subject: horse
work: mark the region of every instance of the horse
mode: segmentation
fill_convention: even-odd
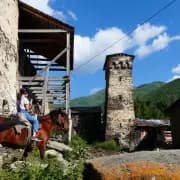
[[[42,141],[36,142],[36,144],[39,150],[41,159],[43,159],[45,154],[46,144],[48,143],[49,137],[52,132],[56,127],[60,130],[67,131],[69,125],[68,116],[64,111],[60,110],[55,110],[44,116],[40,117],[39,121],[40,125],[40,128],[37,133],[37,137]],[[19,148],[24,148],[24,152],[23,157],[27,157],[28,153],[32,150],[31,146],[32,142],[27,143],[28,134],[28,130],[26,127],[22,128],[20,133],[17,133],[14,127],[15,124],[19,124],[21,125],[25,124],[19,120],[9,120],[6,118],[1,116],[0,119],[0,144],[7,146]]]

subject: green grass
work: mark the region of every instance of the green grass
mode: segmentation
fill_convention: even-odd
[[[97,142],[93,145],[94,148],[99,149],[109,150],[116,151],[121,151],[124,149],[113,140],[109,140],[111,141]]]

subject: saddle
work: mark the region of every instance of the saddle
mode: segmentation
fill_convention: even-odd
[[[28,132],[27,138],[27,142],[28,144],[31,140],[32,132],[32,125],[26,118],[24,114],[19,112],[17,115],[17,117],[21,123],[22,121],[24,125],[20,124],[15,125],[15,127],[14,127],[17,133],[21,133],[21,130],[24,128],[26,128]]]

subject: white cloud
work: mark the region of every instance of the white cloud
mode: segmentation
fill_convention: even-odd
[[[166,48],[171,40],[169,36],[165,33],[158,35],[152,42],[151,44],[145,45],[140,45],[138,49],[135,52],[136,55],[140,57],[146,56],[152,53],[160,50]]]
[[[54,14],[54,10],[49,6],[49,0],[21,0],[21,1],[30,5],[40,10],[41,11],[42,11],[50,15],[53,15]]]
[[[174,75],[171,79],[166,82],[170,82],[176,79],[180,79],[180,75]]]
[[[152,39],[152,38],[156,37],[167,29],[166,28],[165,26],[158,26],[152,25],[149,23],[147,23],[143,25],[138,25],[138,26],[132,34],[133,38],[133,39],[137,44],[142,45],[146,44],[148,40]]]
[[[89,94],[94,94],[99,91],[103,89],[102,87],[96,87],[98,88],[94,88],[90,90]]]
[[[174,68],[172,69],[172,73],[180,74],[180,64],[179,64]]]
[[[69,10],[67,12],[72,19],[76,21],[78,20],[78,17],[77,16],[73,11]]]
[[[38,9],[43,12],[50,15],[55,17],[61,20],[65,20],[66,18],[65,14],[61,11],[58,11],[50,7],[49,3],[51,3],[49,2],[54,0],[20,0],[23,2],[32,6],[37,9]]]
[[[155,52],[165,49],[171,42],[175,41],[180,40],[180,35],[175,36],[171,36],[167,34],[165,26],[159,25],[161,26],[156,26],[149,23],[136,27],[138,28],[130,35],[128,35],[119,28],[117,27],[113,27],[105,29],[99,29],[93,37],[85,36],[75,35],[75,68],[79,69],[79,71],[83,71],[87,73],[90,72],[94,72],[98,70],[103,68],[103,65],[105,60],[105,56],[109,54],[116,53],[121,53],[131,49],[137,57],[142,58]]]
[[[127,49],[131,47],[130,39],[129,38],[122,30],[115,27],[111,27],[113,28],[109,28],[102,30],[100,30],[92,37],[85,36],[75,35],[75,67],[79,67],[79,64],[81,67],[81,64],[85,63],[93,57],[95,57],[90,63],[85,66],[84,66],[82,70],[86,72],[95,72],[97,69],[102,68],[106,54],[116,53],[123,52]],[[120,42],[116,43],[113,47],[108,49],[103,53],[99,56],[95,56],[103,51],[107,46],[111,45],[114,41],[119,39],[123,39]]]

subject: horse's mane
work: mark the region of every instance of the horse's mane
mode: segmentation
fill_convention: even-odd
[[[63,117],[67,117],[67,115],[63,110],[59,109],[58,110],[54,110],[49,113],[49,114],[51,118],[53,123],[56,124],[57,122],[58,116],[60,113]]]

